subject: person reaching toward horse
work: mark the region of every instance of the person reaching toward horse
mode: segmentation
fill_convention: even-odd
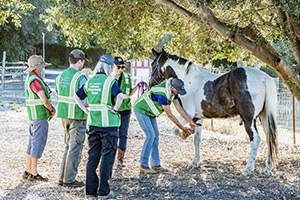
[[[121,124],[119,128],[119,134],[118,153],[117,158],[119,167],[123,167],[124,165],[123,159],[124,159],[127,143],[127,138],[130,119],[132,105],[131,104],[131,98],[127,98],[123,100],[122,104],[119,109],[119,113],[121,117]],[[122,91],[123,94],[125,94],[130,97],[131,96],[137,91],[138,87],[140,87],[140,83],[139,83],[133,88],[132,89],[131,82],[131,78],[130,74],[125,73],[124,70],[126,68],[125,63],[121,57],[114,57],[114,67],[111,75],[115,80],[116,78],[117,83]]]
[[[176,78],[165,81],[153,87],[137,99],[134,106],[134,111],[140,126],[146,134],[146,138],[144,143],[140,158],[140,171],[144,173],[156,173],[169,171],[162,167],[160,162],[158,145],[159,147],[159,131],[157,125],[156,117],[165,112],[169,119],[177,126],[181,129],[186,136],[192,135],[192,131],[188,128],[183,126],[177,119],[173,114],[170,107],[171,103],[173,102],[176,109],[183,118],[189,123],[191,128],[194,130],[197,126],[187,114],[185,110],[181,106],[178,98],[178,94],[181,95],[187,94],[184,88],[184,84],[182,80]],[[149,166],[149,159],[151,155],[150,163],[151,169]]]

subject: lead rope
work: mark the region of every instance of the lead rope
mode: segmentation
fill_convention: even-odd
[[[149,87],[147,83],[143,81],[141,81],[138,85],[138,97],[140,97],[143,93],[149,89]]]

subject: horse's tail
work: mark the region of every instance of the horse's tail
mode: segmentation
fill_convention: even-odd
[[[266,125],[265,129],[266,133],[266,140],[268,149],[268,153],[269,161],[272,161],[274,168],[276,168],[276,166],[278,147],[277,127],[276,122],[276,115],[277,95],[277,91],[275,83],[271,77],[267,77],[266,82],[266,96],[264,110],[265,108],[266,120]]]

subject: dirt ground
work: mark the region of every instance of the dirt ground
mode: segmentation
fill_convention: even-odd
[[[245,167],[250,151],[250,145],[246,134],[242,127],[238,126],[238,121],[225,121],[221,126],[214,120],[214,131],[210,130],[210,121],[205,122],[200,148],[201,160],[201,166],[196,169],[187,169],[188,164],[193,158],[194,153],[193,136],[184,141],[172,134],[172,123],[163,115],[158,118],[160,133],[160,153],[162,166],[171,170],[167,173],[154,175],[139,174],[138,162],[145,136],[133,115],[130,124],[128,143],[125,161],[126,167],[120,169],[114,168],[113,176],[110,182],[112,189],[115,193],[117,199],[228,199],[232,200],[251,199],[280,199],[287,200],[300,199],[300,146],[294,146],[284,131],[280,132],[279,139],[279,159],[276,172],[273,177],[266,177],[263,173],[266,152],[265,137],[261,134],[262,141],[259,148],[256,163],[256,168],[253,174],[247,177],[242,175],[241,170]],[[74,189],[63,187],[57,185],[60,165],[64,148],[63,140],[64,134],[60,120],[55,117],[50,123],[48,141],[42,158],[39,163],[39,173],[49,178],[49,182],[45,183],[22,181],[21,176],[25,168],[26,156],[26,148],[28,140],[28,120],[26,109],[22,103],[22,98],[13,97],[4,99],[0,97],[0,199],[37,199],[84,199],[85,195],[84,188]],[[85,181],[85,167],[87,160],[87,142],[85,142],[82,158],[79,168],[77,179]]]

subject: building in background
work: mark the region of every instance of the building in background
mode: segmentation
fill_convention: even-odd
[[[151,66],[152,60],[148,58],[144,58],[144,60],[143,61],[139,61],[135,59],[133,60],[129,60],[130,64],[131,67],[130,72],[132,79],[132,84],[135,85],[136,85],[137,82],[142,81],[147,82],[148,84],[151,73]]]

